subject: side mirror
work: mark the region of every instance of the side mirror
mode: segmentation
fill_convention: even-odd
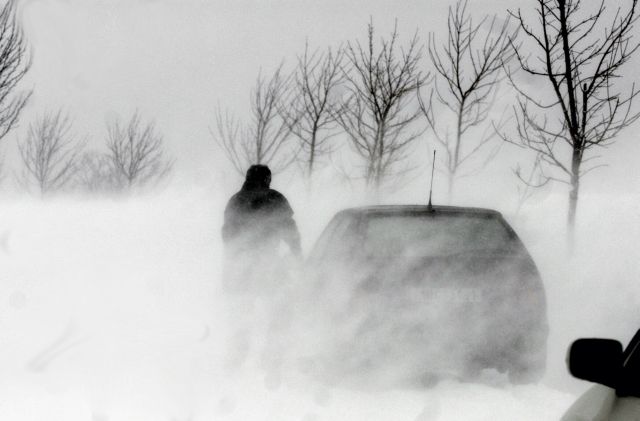
[[[577,378],[600,384],[613,388],[617,388],[623,365],[623,349],[622,345],[619,341],[608,339],[578,339],[571,345],[567,360],[569,370],[572,375]]]

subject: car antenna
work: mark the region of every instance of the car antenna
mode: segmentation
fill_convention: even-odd
[[[428,212],[433,212],[434,210],[432,204],[432,196],[433,182],[435,165],[436,151],[434,148],[433,155],[432,172],[431,176],[430,187],[428,204],[427,209]]]

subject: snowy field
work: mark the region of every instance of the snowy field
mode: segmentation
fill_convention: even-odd
[[[615,202],[615,210],[604,220],[596,210],[584,208],[578,237],[582,242],[570,260],[564,258],[562,221],[549,219],[550,211],[558,206],[553,197],[515,219],[504,213],[520,233],[539,266],[547,287],[551,325],[548,371],[541,385],[511,386],[497,373],[486,373],[485,385],[445,381],[430,389],[365,391],[335,388],[296,378],[273,381],[261,370],[257,355],[251,354],[243,368],[231,373],[222,364],[228,325],[220,283],[222,210],[226,198],[204,189],[125,201],[60,199],[48,202],[22,200],[0,203],[0,420],[99,421],[304,420],[556,420],[587,385],[569,378],[563,359],[570,340],[582,335],[605,335],[627,341],[639,325],[638,255],[635,239],[640,235],[640,202],[633,197]],[[306,202],[302,199],[292,201],[307,249],[331,215],[348,199],[329,201],[319,198]],[[610,198],[591,198],[610,204]]]

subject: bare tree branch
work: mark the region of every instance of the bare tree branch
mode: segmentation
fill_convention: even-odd
[[[621,68],[638,49],[640,45],[632,40],[632,31],[636,18],[637,0],[629,0],[627,10],[618,7],[608,14],[603,0],[591,11],[586,10],[588,6],[580,0],[537,0],[538,25],[528,24],[520,11],[509,13],[516,18],[526,38],[536,50],[532,58],[520,55],[521,46],[511,41],[512,48],[521,69],[530,75],[547,82],[554,100],[547,102],[549,97],[538,91],[531,93],[509,73],[510,80],[519,93],[520,99],[515,111],[518,135],[513,139],[501,132],[502,138],[531,149],[539,154],[541,170],[549,180],[570,184],[568,220],[570,238],[574,227],[581,177],[599,165],[583,168],[589,161],[586,157],[594,147],[603,147],[611,144],[622,129],[636,121],[640,115],[632,105],[638,93],[634,85],[628,90],[616,83],[621,79]]]
[[[216,131],[210,130],[212,136],[237,171],[242,175],[251,164],[264,164],[269,165],[274,173],[280,172],[293,163],[297,156],[299,151],[289,144],[292,127],[297,120],[288,120],[283,114],[284,104],[288,104],[291,99],[291,76],[284,76],[282,63],[270,78],[266,79],[260,74],[251,93],[250,116],[250,122],[242,124],[227,112],[223,113],[219,106],[216,115]]]
[[[518,199],[516,211],[516,215],[519,214],[524,204],[532,197],[536,190],[545,186],[552,180],[544,175],[542,167],[542,156],[537,154],[531,169],[524,175],[520,164],[514,169],[514,173],[521,183],[517,187]]]
[[[82,154],[78,161],[78,168],[76,178],[78,188],[83,191],[89,193],[115,193],[122,189],[118,174],[115,169],[109,155],[95,151],[90,151]]]
[[[8,0],[0,10],[0,140],[17,124],[21,113],[31,95],[31,91],[16,92],[20,82],[30,68],[31,63],[22,29],[16,17],[17,0]]]
[[[413,103],[415,91],[427,81],[427,75],[423,75],[418,66],[423,52],[416,34],[406,47],[399,46],[397,25],[388,39],[381,39],[379,47],[375,45],[373,23],[368,23],[367,44],[363,46],[360,42],[349,42],[345,50],[346,59],[350,67],[343,67],[346,88],[349,94],[347,98],[335,113],[336,120],[347,134],[355,151],[363,158],[366,164],[364,172],[367,183],[378,189],[385,178],[398,174],[394,168],[407,159],[408,147],[423,131],[419,129],[410,130],[421,113]]]
[[[165,157],[163,138],[157,131],[153,122],[143,123],[139,113],[135,112],[126,124],[118,120],[111,122],[108,126],[107,155],[121,187],[128,190],[138,187],[142,187],[159,181],[166,177],[172,168],[173,162]]]
[[[510,41],[518,30],[512,30],[508,19],[499,24],[496,15],[491,18],[485,17],[475,24],[468,11],[468,0],[459,0],[454,8],[450,7],[448,17],[448,37],[446,42],[438,46],[433,35],[429,36],[428,51],[431,62],[436,71],[435,84],[426,100],[419,95],[420,108],[437,143],[442,147],[449,181],[449,196],[453,194],[455,179],[463,165],[485,150],[495,137],[494,124],[486,124],[481,136],[464,136],[470,131],[485,123],[491,111],[500,82],[503,78],[502,69],[517,53],[510,47]],[[445,108],[437,111],[438,118],[447,121],[443,124],[438,124],[435,110],[438,103]],[[442,110],[452,115],[451,119],[443,118]],[[488,163],[489,158],[481,162],[481,168]],[[496,155],[489,152],[488,158]],[[501,118],[500,126],[505,121]]]
[[[336,135],[336,111],[339,106],[339,99],[336,94],[337,90],[344,81],[344,75],[342,71],[344,58],[344,51],[340,48],[334,51],[330,48],[323,52],[317,50],[311,53],[306,43],[304,54],[298,57],[298,62],[293,81],[293,91],[289,105],[284,103],[281,111],[287,122],[293,135],[300,141],[301,151],[305,156],[306,175],[310,179],[319,159],[332,152],[333,148],[328,141]]]
[[[60,110],[55,113],[47,113],[30,124],[26,138],[19,140],[18,146],[23,167],[21,183],[25,188],[30,189],[35,186],[40,194],[44,195],[63,189],[71,181],[77,170],[78,158],[86,142],[80,139],[73,133],[71,119]]]

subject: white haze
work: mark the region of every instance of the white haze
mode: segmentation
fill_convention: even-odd
[[[517,231],[537,263],[547,291],[550,328],[547,371],[540,385],[510,386],[501,374],[487,371],[479,384],[447,380],[432,388],[332,387],[289,370],[282,379],[266,378],[260,353],[264,323],[252,324],[252,351],[242,368],[232,372],[224,366],[230,331],[229,302],[221,292],[222,212],[227,199],[240,185],[241,179],[232,172],[211,139],[208,130],[218,103],[242,114],[248,104],[250,88],[260,68],[272,69],[285,57],[290,64],[303,47],[307,35],[313,45],[324,46],[363,36],[369,16],[387,34],[397,16],[401,35],[406,39],[419,27],[422,35],[443,29],[447,2],[377,0],[337,1],[129,1],[31,0],[22,2],[22,15],[33,51],[34,65],[26,83],[35,91],[22,123],[2,144],[9,168],[17,168],[15,144],[32,115],[61,105],[74,116],[79,133],[88,135],[93,147],[103,139],[105,120],[140,109],[144,117],[155,118],[177,160],[173,184],[161,194],[124,200],[68,198],[41,201],[8,194],[12,184],[9,170],[0,204],[0,420],[71,421],[330,420],[555,420],[588,385],[569,377],[564,362],[567,345],[579,336],[607,336],[626,342],[639,326],[640,198],[637,160],[640,146],[627,131],[616,146],[602,152],[609,165],[585,177],[578,215],[577,250],[568,258],[564,243],[566,189],[557,186],[537,193],[516,216],[516,184],[510,168],[527,155],[504,146],[495,162],[477,175],[460,181],[454,204],[489,207],[500,210]],[[310,196],[292,172],[274,176],[274,186],[292,202],[306,253],[336,210],[371,202],[358,186],[338,182],[329,169],[320,175]],[[376,199],[386,203],[426,203],[426,165],[422,165],[408,186],[383,193]],[[473,11],[503,11],[514,2],[472,1]],[[443,204],[445,177],[436,171],[435,201]],[[315,338],[320,345],[336,343],[334,332],[328,328]],[[384,367],[391,379],[406,365],[402,362]],[[318,325],[303,319],[296,324],[297,332]],[[430,156],[425,145],[420,143],[415,156]],[[294,280],[304,288],[305,276]],[[462,338],[448,335],[443,342]],[[259,305],[256,314],[268,314]]]
[[[162,194],[123,201],[62,199],[46,202],[25,199],[2,203],[2,282],[0,286],[0,396],[0,418],[15,420],[190,420],[213,419],[252,420],[534,420],[557,419],[586,384],[570,379],[563,362],[567,345],[578,336],[601,335],[627,340],[637,327],[639,295],[636,286],[638,253],[633,246],[638,218],[636,198],[586,197],[594,206],[581,213],[579,237],[583,242],[570,261],[565,260],[561,218],[554,214],[561,205],[554,194],[516,219],[511,218],[539,266],[548,294],[550,334],[547,374],[539,385],[511,386],[500,373],[488,371],[477,384],[447,380],[430,389],[391,387],[333,387],[290,371],[279,381],[266,376],[260,352],[265,330],[262,321],[253,327],[252,350],[245,364],[235,372],[224,368],[229,330],[227,301],[220,286],[222,212],[227,196],[214,189],[169,190]],[[365,200],[351,198],[347,187],[334,187],[303,200],[303,187],[279,188],[291,197],[306,249],[336,210]],[[388,200],[401,202],[421,200],[418,186]],[[334,330],[313,332],[320,344],[335,341]],[[391,377],[404,368],[403,361],[384,367]],[[614,211],[607,218],[595,209],[606,206]],[[619,220],[627,220],[630,224],[620,229]],[[445,342],[464,338],[440,337]],[[295,281],[304,286],[304,276]]]

